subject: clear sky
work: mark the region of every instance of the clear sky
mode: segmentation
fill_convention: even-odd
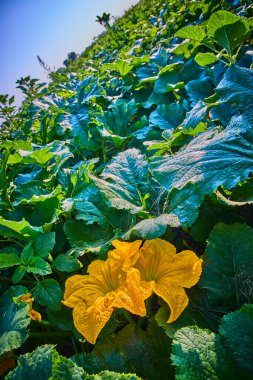
[[[16,80],[28,75],[32,77],[45,81],[47,76],[36,57],[38,54],[50,68],[57,68],[61,67],[69,52],[73,51],[79,54],[92,42],[94,37],[100,34],[104,29],[100,24],[95,21],[97,15],[102,15],[103,12],[109,13],[114,16],[120,16],[132,5],[137,4],[138,0],[0,0],[0,94],[6,94],[15,95],[16,99],[16,103],[20,104],[22,97],[20,90],[16,89]]]

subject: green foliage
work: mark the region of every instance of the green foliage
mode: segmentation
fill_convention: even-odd
[[[0,116],[3,120],[0,132],[0,327],[1,359],[19,357],[16,369],[7,375],[7,379],[22,378],[65,379],[174,379],[174,363],[177,379],[227,379],[252,377],[252,306],[252,302],[253,154],[252,115],[253,102],[252,71],[252,22],[250,1],[183,1],[142,0],[128,11],[115,22],[107,12],[96,18],[107,30],[80,55],[70,53],[63,69],[49,73],[51,80],[47,86],[28,76],[16,82],[26,98],[19,109],[13,105],[14,97],[0,94]],[[192,250],[203,259],[203,271],[199,284],[187,292],[189,304],[178,320],[168,325],[169,310],[158,296],[151,298],[147,304],[148,316],[141,318],[133,315],[131,320],[118,309],[100,333],[94,348],[74,328],[72,310],[62,304],[66,279],[74,275],[86,275],[89,264],[98,259],[105,260],[114,240],[152,239],[160,237],[175,245],[177,251]],[[17,298],[24,293],[31,293],[29,305]],[[53,346],[40,346],[46,343],[57,345],[59,352],[72,360],[59,355]],[[172,362],[170,356],[173,337]]]
[[[252,228],[244,224],[237,223],[232,225],[226,225],[218,222],[209,237],[205,253],[203,257],[204,262],[203,273],[200,282],[200,287],[207,289],[208,300],[211,306],[217,310],[230,311],[240,307],[246,302],[252,302],[252,278],[253,274],[252,263],[253,256],[252,251],[253,246],[252,233]]]
[[[175,335],[172,346],[172,359],[173,363],[176,367],[176,379],[201,379],[205,378],[214,379],[236,379],[240,377],[243,379],[249,379],[253,373],[252,361],[251,360],[253,347],[252,342],[253,304],[247,304],[242,309],[226,315],[222,320],[219,329],[219,334],[215,334],[210,331],[201,329],[195,326],[181,328]]]
[[[0,310],[0,319],[1,323],[0,328],[0,355],[7,351],[15,349],[21,346],[22,344],[28,337],[27,327],[30,323],[29,308],[25,302],[17,300],[18,297],[22,295],[27,293],[27,289],[22,286],[10,287],[1,297]]]
[[[39,281],[37,284],[33,294],[36,298],[37,302],[43,306],[47,306],[50,309],[55,310],[59,310],[61,306],[60,301],[62,300],[62,296],[63,296],[61,288],[59,284],[56,280],[52,279],[44,279],[46,280]]]
[[[52,345],[46,345],[39,347],[31,353],[20,356],[18,360],[18,364],[15,370],[9,373],[6,379],[11,380],[19,379],[28,377],[40,380],[66,379],[70,379],[80,380],[84,378],[85,373],[82,368],[81,368],[76,365],[70,360],[59,355]]]

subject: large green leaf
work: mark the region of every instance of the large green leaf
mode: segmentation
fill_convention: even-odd
[[[253,302],[251,287],[251,281],[253,274],[253,229],[243,224],[236,223],[232,225],[226,225],[222,223],[218,223],[213,230],[208,239],[208,243],[203,258],[203,271],[199,285],[207,290],[208,299],[211,307],[222,312],[234,310],[240,307],[246,302]]]
[[[244,112],[247,111],[252,112],[253,98],[253,75],[252,70],[234,65],[227,69],[225,73],[220,82],[216,88],[216,92],[219,94],[222,101],[229,102],[231,103]]]
[[[218,44],[224,48],[231,54],[232,54],[235,48],[246,39],[250,31],[249,26],[246,21],[238,16],[230,12],[221,10],[216,12],[212,14],[209,20],[207,25],[207,29],[209,36],[213,37]]]
[[[197,26],[185,26],[176,33],[175,36],[181,38],[193,40],[193,41],[201,43],[205,37],[206,35],[204,31],[201,27]]]
[[[196,326],[186,327],[180,329],[175,334],[172,346],[172,361],[176,368],[176,380],[199,380],[206,379],[215,380],[228,379],[235,380],[239,378],[246,380],[252,378],[253,372],[252,358],[253,352],[253,338],[252,334],[253,328],[253,305],[249,304],[238,310],[223,317],[219,329],[219,335],[207,330],[201,329]]]
[[[0,355],[7,351],[15,349],[21,346],[23,342],[27,339],[28,335],[27,331],[27,327],[30,322],[29,307],[27,303],[20,301],[14,302],[13,298],[18,297],[22,295],[27,293],[27,289],[22,286],[10,287],[2,296],[0,303]]]
[[[71,379],[76,380],[81,380],[85,379],[85,374],[84,370],[68,359],[59,355],[52,345],[45,345],[39,347],[32,352],[24,355],[21,355],[18,359],[18,364],[16,368],[6,376],[6,380],[32,379],[43,380],[67,380]]]
[[[158,105],[155,111],[153,111],[150,115],[149,119],[149,123],[153,126],[158,126],[160,129],[165,130],[171,129],[173,130],[182,123],[183,119],[183,110],[179,103],[173,103],[169,105]]]
[[[96,373],[106,369],[110,371],[121,372],[133,372],[145,379],[154,380],[167,380],[171,375],[171,370],[169,364],[170,344],[170,340],[163,331],[155,322],[151,322],[146,332],[133,325],[129,325],[119,332],[104,339],[100,344],[96,345],[92,353],[87,356],[79,357],[75,360],[79,366],[83,362],[86,369],[92,373]]]
[[[94,176],[91,177],[95,183],[105,195],[110,205],[118,209],[124,209],[128,210],[133,214],[137,213],[143,209],[145,197],[149,193],[150,189],[148,182],[149,176],[148,164],[139,150],[132,148],[120,153],[115,157],[111,161],[101,175],[102,179]]]
[[[119,373],[114,372],[110,371],[103,371],[98,374],[91,375],[87,375],[84,380],[141,380],[141,378],[133,374]]]
[[[43,230],[39,227],[34,227],[32,226],[24,219],[20,221],[11,220],[7,220],[0,216],[0,226],[6,227],[8,229],[1,229],[1,234],[5,236],[8,236],[9,236],[8,230],[10,230],[18,233],[25,237],[36,237]],[[5,235],[5,231],[6,231],[6,235]]]
[[[180,226],[180,225],[179,221],[176,215],[170,214],[163,214],[158,217],[149,219],[146,219],[142,221],[141,221],[131,228],[124,236],[125,239],[129,239],[131,235],[132,234],[133,234],[144,239],[153,239],[159,237],[165,233],[168,226],[169,227],[176,228]]]
[[[169,156],[153,160],[154,176],[168,191],[174,188],[182,189],[189,182],[199,186],[195,190],[200,194],[211,194],[218,186],[223,185],[228,189],[232,188],[240,181],[244,181],[253,170],[253,136],[252,132],[247,130],[243,117],[236,117],[232,119],[230,126],[225,131],[218,133],[213,131],[207,132],[199,136],[173,156]]]
[[[253,353],[253,304],[248,304],[239,310],[229,314],[223,317],[219,330],[220,334],[225,338],[225,345],[228,349],[228,351],[231,355],[236,364],[240,368],[241,372],[240,378],[245,379],[250,379],[253,375],[253,365],[252,361]]]
[[[109,137],[118,149],[129,137],[133,136],[137,128],[135,127],[134,122],[136,118],[135,114],[137,113],[137,106],[134,100],[128,102],[119,102],[115,104],[113,108],[105,112],[103,117],[100,119],[103,124],[103,128],[101,132],[104,137]]]
[[[172,362],[176,367],[176,380],[201,380],[205,379],[214,380],[228,379],[235,380],[237,379],[232,363],[228,358],[219,336],[216,336],[215,334],[208,330],[201,329],[196,326],[185,327],[177,331],[174,338],[172,346]]]

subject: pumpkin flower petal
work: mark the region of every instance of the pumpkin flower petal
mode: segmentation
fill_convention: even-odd
[[[91,344],[95,344],[97,337],[102,329],[110,318],[113,311],[113,307],[108,303],[108,299],[100,298],[95,302],[95,304],[91,306],[87,309],[86,304],[84,303],[80,303],[74,308],[73,315],[74,324],[76,328]]]
[[[180,287],[176,285],[174,285],[168,281],[168,283],[165,281],[161,281],[158,283],[153,285],[153,289],[155,293],[163,299],[169,306],[171,311],[170,316],[167,322],[167,323],[171,323],[175,321],[181,314],[188,304],[189,301],[185,291],[183,287]]]
[[[170,273],[170,278],[175,280],[178,284],[184,287],[189,288],[195,285],[199,280],[202,270],[202,260],[198,258],[194,252],[186,250],[175,255],[173,259],[173,266]]]
[[[142,286],[139,273],[136,269],[132,269],[128,271],[125,283],[125,291],[118,291],[116,296],[113,302],[113,306],[119,308],[124,308],[134,314],[141,316],[146,316],[146,310],[144,301],[151,295],[152,291],[148,285],[144,284]]]
[[[133,242],[129,243],[130,242],[124,242],[117,240],[113,240],[112,244],[116,249],[112,250],[108,252],[108,257],[116,261],[120,261],[122,264],[122,268],[125,272],[126,271],[133,266],[136,262],[139,256],[139,250],[142,243],[142,241],[141,240],[137,240]]]
[[[65,287],[64,299],[66,299],[72,295],[75,291],[81,287],[81,281],[84,276],[80,275],[75,275],[70,277],[66,280]]]
[[[135,269],[131,268],[126,272],[122,270],[122,261],[109,258],[105,261],[101,260],[95,260],[88,268],[89,275],[81,276],[74,276],[66,282],[66,289],[63,303],[67,306],[73,308],[73,315],[74,323],[78,331],[90,342],[94,344],[99,333],[109,319],[115,307],[116,308],[124,308],[133,313],[142,316],[146,315],[146,312],[144,300],[151,294],[150,289],[146,285],[142,287],[139,272]]]
[[[171,310],[171,314],[168,322],[170,323],[176,320],[188,304],[188,298],[183,287],[189,288],[197,283],[201,274],[202,260],[198,258],[194,252],[187,250],[176,254],[176,248],[171,244],[160,239],[154,239],[145,242],[141,250],[140,256],[136,263],[135,268],[139,270],[143,282],[150,285],[153,291],[165,301],[169,306]]]

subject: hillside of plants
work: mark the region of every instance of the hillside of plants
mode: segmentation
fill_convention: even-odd
[[[29,77],[20,78],[17,83],[25,98],[21,106],[16,108],[13,95],[0,95],[0,116],[3,121],[0,131],[0,378],[8,380],[234,380],[253,379],[253,85],[252,2],[239,0],[142,0],[113,23],[105,12],[98,20],[106,29],[78,58],[69,61],[65,67],[50,73],[50,81],[47,85]]]

